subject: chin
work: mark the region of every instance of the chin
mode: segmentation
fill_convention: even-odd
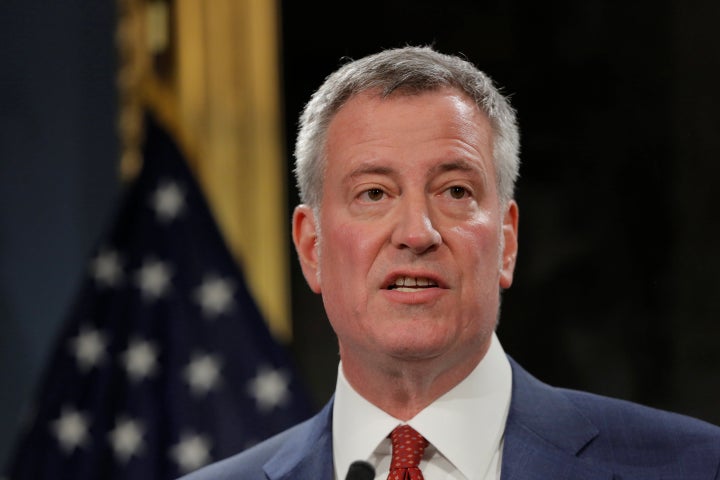
[[[430,342],[427,337],[415,338],[407,338],[406,334],[404,338],[396,339],[393,341],[388,342],[383,345],[385,351],[391,356],[399,359],[416,360],[427,360],[439,357],[450,348],[446,342]]]

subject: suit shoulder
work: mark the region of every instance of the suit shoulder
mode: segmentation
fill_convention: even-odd
[[[599,456],[613,463],[637,467],[639,458],[646,465],[667,468],[669,463],[683,466],[685,478],[700,478],[709,471],[716,472],[720,469],[720,427],[689,416],[657,409],[631,402],[602,396],[591,393],[560,389],[570,401],[594,424],[599,427],[602,434],[587,447],[586,454]]]
[[[240,478],[250,480],[265,480],[266,478],[263,467],[284,445],[307,436],[310,420],[307,420],[237,454],[202,468],[183,477],[179,480],[228,480]]]
[[[716,443],[720,442],[720,427],[704,421],[688,416],[663,410],[620,399],[607,397],[587,392],[564,389],[559,389],[579,410],[597,425],[614,426],[624,429],[631,429],[640,434],[644,433],[655,436],[663,434],[681,435],[689,439],[706,440]]]
[[[510,359],[513,370],[513,393],[506,431],[506,442],[518,449],[532,445],[539,451],[547,452],[550,446],[581,461],[584,467],[615,472],[619,477],[641,480],[664,478],[690,480],[720,478],[720,427],[687,416],[660,410],[623,400],[615,399],[590,393],[553,387],[539,381]]]

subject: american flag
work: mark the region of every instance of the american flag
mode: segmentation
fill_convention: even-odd
[[[60,333],[35,402],[6,473],[6,480],[171,479],[237,452],[311,415],[311,407],[286,352],[271,336],[235,262],[224,243],[201,192],[174,142],[152,119],[148,117],[143,170],[128,190],[108,233],[90,260],[80,293]]]

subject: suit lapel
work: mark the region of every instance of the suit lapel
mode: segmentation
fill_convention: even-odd
[[[513,385],[511,405],[505,432],[501,480],[542,480],[550,478],[554,480],[571,479],[596,480],[606,480],[614,478],[612,472],[603,466],[592,463],[579,457],[580,452],[599,435],[598,429],[560,392],[538,381],[510,359],[513,372]]]
[[[307,429],[299,435],[294,435],[283,446],[263,467],[269,480],[333,480],[334,476],[333,467],[332,444],[332,415],[333,399],[310,421]]]

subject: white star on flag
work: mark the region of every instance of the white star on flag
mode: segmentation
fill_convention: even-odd
[[[103,249],[98,254],[91,262],[89,270],[92,277],[98,285],[105,287],[113,287],[118,285],[122,279],[123,275],[120,256],[116,250]]]
[[[51,424],[51,428],[55,435],[63,451],[68,454],[73,452],[76,448],[85,446],[89,439],[88,435],[89,421],[84,413],[78,411],[71,407],[63,407],[61,416]]]
[[[84,326],[80,328],[78,336],[69,340],[69,348],[71,352],[76,358],[79,367],[84,373],[102,362],[106,353],[105,351],[107,342],[103,333],[90,327]]]
[[[233,296],[235,288],[232,282],[213,275],[210,275],[205,277],[201,285],[194,291],[194,298],[199,304],[205,317],[212,318],[225,313],[229,311],[234,303]]]
[[[88,260],[83,278],[50,357],[35,402],[27,402],[32,416],[26,417],[7,470],[0,468],[0,479],[12,480],[171,479],[242,450],[248,444],[264,440],[309,417],[313,409],[303,392],[285,350],[271,334],[243,276],[225,242],[195,178],[173,140],[156,121],[151,111],[143,111],[142,169],[132,184],[128,184],[114,219]],[[288,386],[283,376],[259,375],[260,365],[269,365],[292,376]],[[283,407],[271,410],[288,396],[293,400]],[[257,405],[271,411],[264,416]]]
[[[141,422],[128,419],[129,418],[121,418],[116,422],[116,426],[108,435],[110,443],[111,443],[117,460],[126,464],[133,455],[137,455],[142,451],[144,446],[143,437],[145,430]]]
[[[170,287],[170,279],[173,271],[167,263],[151,258],[144,260],[142,267],[137,272],[135,278],[137,284],[141,290],[144,299],[154,300],[163,297],[168,291]]]
[[[217,355],[205,354],[194,354],[190,363],[184,368],[184,376],[193,393],[198,396],[207,394],[211,390],[217,387],[221,381],[220,370],[221,363]]]
[[[127,349],[121,356],[122,361],[128,375],[133,382],[137,382],[154,375],[156,373],[158,365],[157,363],[158,351],[157,347],[151,342],[138,339],[132,339]]]
[[[206,436],[186,433],[182,435],[180,442],[175,445],[171,448],[170,454],[177,464],[179,469],[183,473],[187,473],[197,469],[210,462],[211,458],[209,453],[211,448],[211,442]]]
[[[183,191],[176,182],[169,181],[165,181],[156,189],[151,198],[151,204],[156,213],[157,217],[163,222],[169,222],[173,220],[183,213],[185,207]]]
[[[279,406],[286,405],[290,398],[290,394],[288,389],[289,383],[289,376],[286,372],[265,366],[259,368],[257,376],[248,383],[248,391],[256,400],[258,410],[262,412],[267,412]]]

